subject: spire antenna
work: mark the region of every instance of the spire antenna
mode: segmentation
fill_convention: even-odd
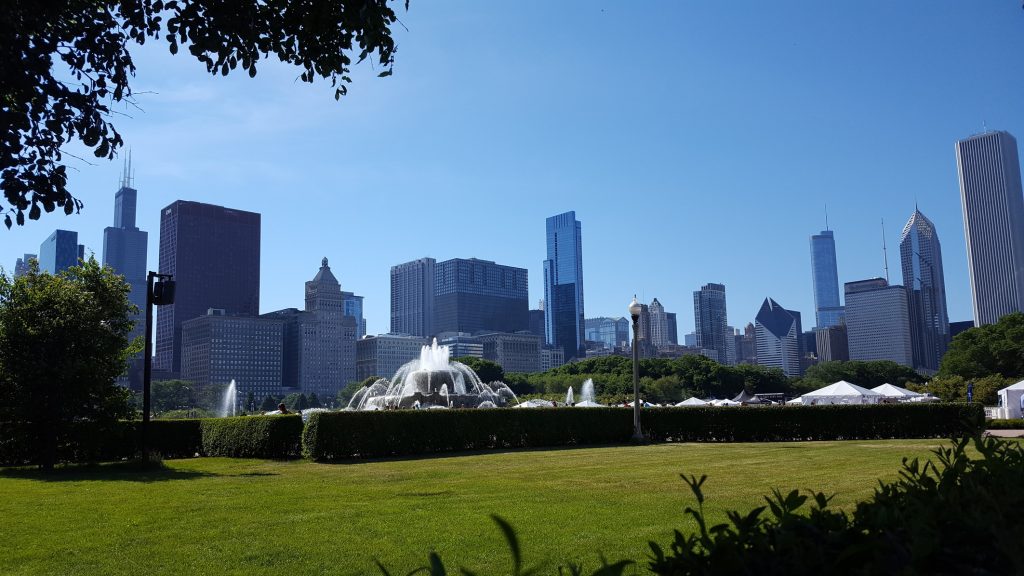
[[[132,152],[129,148],[127,164],[126,184],[129,188],[133,187],[134,176],[132,170]]]
[[[887,260],[887,253],[885,233],[884,222],[884,217],[881,221],[882,231],[882,239],[883,259],[884,263],[885,277],[887,284],[889,283],[889,270]]]
[[[829,229],[828,220],[828,216],[827,203],[824,204],[825,222],[825,230],[828,231]]]

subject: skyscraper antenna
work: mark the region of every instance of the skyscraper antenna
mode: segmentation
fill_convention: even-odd
[[[132,152],[129,148],[128,157],[128,164],[127,171],[128,169],[127,178],[127,185],[129,188],[133,187],[134,176],[132,170]]]
[[[825,218],[825,230],[827,231],[829,230],[828,221],[828,217],[827,204],[826,202],[824,206]]]
[[[889,272],[887,260],[887,253],[885,233],[884,224],[884,217],[881,221],[882,231],[882,237],[883,259],[884,263],[885,277],[887,284],[889,283]]]

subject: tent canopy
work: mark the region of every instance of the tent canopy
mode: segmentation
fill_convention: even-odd
[[[744,389],[741,393],[734,398],[733,399],[734,402],[749,404],[760,404],[763,402],[754,395],[750,394]]]
[[[704,406],[708,404],[708,402],[699,399],[695,397],[692,397],[676,404],[675,406]]]
[[[888,398],[910,398],[922,396],[922,394],[887,383],[872,389],[871,390],[880,394]]]
[[[857,396],[878,397],[882,394],[842,380],[833,384],[803,395],[803,397],[808,397],[812,398],[819,397],[848,396]]]
[[[845,381],[840,381],[833,384],[803,395],[801,403],[805,405],[826,404],[871,404],[876,403],[885,396],[876,392]]]

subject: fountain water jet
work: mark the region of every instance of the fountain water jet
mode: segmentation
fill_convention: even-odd
[[[570,386],[568,389],[565,400],[565,405],[571,405],[575,404],[574,397],[573,388]]]
[[[588,378],[582,385],[581,394],[581,402],[595,402],[595,389],[593,380]]]
[[[431,345],[422,347],[419,358],[402,365],[390,380],[382,379],[357,392],[349,402],[348,409],[365,410],[411,408],[418,402],[421,408],[443,407],[462,408],[479,407],[488,403],[494,406],[505,406],[510,400],[517,401],[515,395],[508,386],[501,382],[483,383],[474,371],[464,364],[451,360],[448,346],[438,346],[436,338]]]
[[[219,409],[219,416],[224,417],[235,416],[237,409],[237,389],[235,380],[231,380],[223,395]]]

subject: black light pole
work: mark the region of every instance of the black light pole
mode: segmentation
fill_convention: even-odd
[[[633,379],[634,395],[633,410],[634,432],[632,437],[632,441],[637,443],[645,441],[641,430],[640,421],[639,386],[639,340],[638,336],[639,324],[639,318],[642,308],[635,295],[628,308],[632,320],[633,336]]]
[[[143,417],[140,432],[140,447],[142,451],[142,462],[148,462],[148,431],[150,419],[151,405],[152,349],[152,309],[154,305],[173,304],[175,283],[171,280],[172,275],[158,273],[150,271],[147,277],[147,286],[145,310],[144,372],[143,379]],[[157,284],[153,281],[157,279],[161,280]]]

